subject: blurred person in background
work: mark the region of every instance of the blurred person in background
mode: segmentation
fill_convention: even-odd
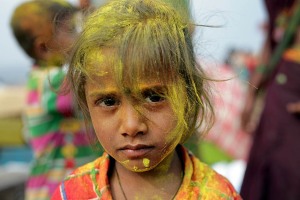
[[[52,193],[57,186],[73,169],[94,159],[95,156],[89,145],[85,133],[82,118],[75,110],[73,104],[72,97],[68,94],[61,93],[60,90],[63,86],[65,74],[65,57],[77,34],[75,22],[77,9],[65,1],[59,0],[34,0],[24,2],[16,8],[11,18],[11,26],[14,35],[17,41],[22,48],[34,61],[32,69],[28,78],[28,82],[27,86],[28,90],[26,110],[24,114],[24,126],[25,136],[32,148],[34,157],[29,178],[26,184],[25,199],[29,200],[34,199],[49,199]]]
[[[94,9],[101,6],[102,5],[109,0],[79,0],[79,7],[83,10],[90,9]]]
[[[265,4],[268,12],[269,19],[269,23],[265,45],[262,52],[260,63],[250,80],[247,99],[242,118],[242,124],[244,128],[250,132],[252,131],[249,121],[255,100],[258,96],[258,91],[264,89],[265,93],[264,101],[264,105],[259,122],[254,133],[254,139],[247,166],[241,190],[241,196],[246,200],[269,200],[283,199],[287,200],[300,199],[300,157],[299,155],[300,149],[300,58],[300,1],[296,0],[265,0]]]

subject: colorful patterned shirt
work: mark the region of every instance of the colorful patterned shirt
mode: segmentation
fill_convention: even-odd
[[[24,126],[25,135],[30,143],[33,151],[34,157],[29,178],[26,185],[26,200],[37,199],[39,200],[50,199],[54,190],[67,175],[76,168],[95,159],[95,156],[91,149],[89,144],[86,139],[82,120],[74,112],[72,102],[70,95],[62,94],[58,91],[64,79],[65,74],[62,68],[53,67],[53,68],[42,69],[35,67],[31,73],[28,82],[28,94],[26,110],[24,114]]]
[[[230,182],[224,177],[216,172],[208,166],[200,161],[183,147],[179,145],[179,150],[182,156],[181,158],[184,164],[184,175],[182,184],[174,199],[181,200],[199,200],[197,199],[206,200],[241,200],[241,197],[237,193]],[[83,166],[77,169],[57,188],[52,197],[52,200],[65,200],[86,199],[84,200],[93,199],[112,200],[112,195],[111,193],[108,175],[108,171],[111,164],[111,157],[105,152],[103,156],[90,163]]]

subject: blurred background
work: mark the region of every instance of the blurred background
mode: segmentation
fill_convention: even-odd
[[[254,54],[258,53],[263,37],[260,27],[264,21],[265,17],[265,12],[263,6],[263,2],[260,0],[246,0],[242,1],[236,0],[229,0],[225,1],[219,0],[192,0],[192,12],[197,24],[223,26],[219,28],[201,28],[201,31],[197,29],[197,37],[196,39],[199,44],[197,45],[198,51],[203,57],[219,62],[223,62],[231,49],[239,49],[250,52]],[[0,48],[1,61],[0,70],[0,85],[19,85],[25,82],[27,73],[29,70],[31,63],[29,59],[16,44],[9,28],[9,19],[14,8],[17,4],[26,0],[1,0],[0,16],[0,29],[1,27]],[[68,0],[74,4],[78,4],[76,0]]]
[[[238,90],[243,94],[243,84],[247,84],[248,72],[251,68],[255,66],[255,61],[264,40],[263,24],[265,23],[266,16],[262,0],[212,0],[192,0],[192,13],[196,24],[212,26],[219,26],[217,27],[206,27],[200,26],[195,29],[195,51],[201,63],[211,71],[221,71],[223,75],[227,73],[228,77],[234,75],[221,70],[224,65],[230,65],[232,71],[237,73],[241,82],[234,84],[240,84]],[[16,6],[26,0],[1,0],[0,13],[0,28],[1,32],[0,39],[0,199],[15,199],[18,192],[14,193],[14,197],[8,196],[12,194],[7,191],[18,191],[26,179],[32,155],[31,151],[22,132],[21,112],[25,103],[25,87],[27,76],[31,66],[32,61],[25,54],[17,44],[12,35],[9,25],[9,20],[13,10]],[[230,178],[238,191],[243,173],[244,161],[246,159],[248,147],[252,140],[245,135],[243,146],[238,152],[234,152],[219,142],[216,135],[212,133],[208,141],[203,147],[202,151],[207,152],[203,155],[203,159]],[[217,150],[210,145],[211,141],[222,147]],[[227,166],[232,166],[232,168],[225,168],[221,166],[224,160]],[[78,5],[78,0],[70,0],[71,3]],[[228,108],[225,119],[232,108]],[[240,105],[244,101],[241,96]],[[236,175],[232,177],[232,169]],[[218,127],[214,127],[216,132],[218,132]],[[18,196],[21,200],[22,193]]]

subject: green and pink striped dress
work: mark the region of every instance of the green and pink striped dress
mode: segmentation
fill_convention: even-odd
[[[73,110],[73,105],[71,95],[59,93],[58,91],[64,79],[65,74],[62,68],[54,67],[45,69],[34,67],[30,75],[28,82],[28,92],[27,105],[24,117],[24,127],[25,135],[30,143],[34,154],[34,158],[29,178],[26,185],[26,200],[37,199],[42,200],[49,199],[55,189],[66,176],[75,168],[95,159],[95,157],[86,138],[83,122]]]

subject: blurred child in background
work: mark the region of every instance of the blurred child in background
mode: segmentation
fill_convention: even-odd
[[[68,50],[77,34],[74,18],[78,10],[65,1],[59,0],[35,0],[24,2],[15,9],[11,19],[11,26],[14,35],[19,44],[22,48],[33,60],[33,66],[28,79],[28,93],[26,110],[24,114],[24,123],[25,135],[31,145],[34,154],[34,158],[29,178],[26,185],[25,199],[49,199],[53,191],[57,186],[70,171],[83,164],[94,159],[94,154],[87,141],[83,127],[83,122],[80,115],[74,111],[74,105],[71,95],[60,93],[60,90],[63,85],[65,74],[64,63]]]

